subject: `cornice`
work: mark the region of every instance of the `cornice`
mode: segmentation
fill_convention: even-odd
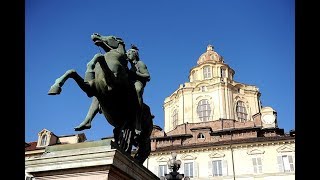
[[[176,151],[177,153],[190,152],[200,152],[218,150],[226,150],[232,148],[248,148],[264,146],[271,146],[280,145],[291,144],[295,144],[295,137],[285,136],[283,137],[265,137],[255,138],[236,140],[230,141],[222,141],[211,143],[204,143],[194,144],[182,146],[181,145],[177,146],[170,146],[158,148],[154,151],[151,152],[151,155],[164,154],[168,153],[169,155],[171,151]]]
[[[149,139],[154,140],[159,140],[157,139],[161,140],[166,139],[170,139],[185,138],[189,138],[194,137],[190,134],[179,134],[177,135],[166,136],[160,137],[152,137]]]

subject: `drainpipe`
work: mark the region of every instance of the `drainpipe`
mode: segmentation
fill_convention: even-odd
[[[232,144],[232,137],[233,135],[231,131],[230,130],[231,136],[230,147],[232,159],[233,173],[233,179],[235,180],[235,172],[234,159],[233,151]]]

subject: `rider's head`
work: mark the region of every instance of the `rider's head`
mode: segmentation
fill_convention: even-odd
[[[129,60],[134,60],[138,61],[139,59],[139,54],[138,50],[139,50],[135,45],[131,45],[131,50],[130,48],[127,52],[127,56]]]

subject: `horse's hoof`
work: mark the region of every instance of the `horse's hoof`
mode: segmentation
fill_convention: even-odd
[[[81,131],[86,129],[90,129],[91,127],[91,125],[81,125],[83,126],[80,125],[74,128],[75,131]]]
[[[49,89],[48,95],[55,95],[60,94],[61,90],[62,91],[61,87],[53,85],[52,87],[51,85],[50,91]]]

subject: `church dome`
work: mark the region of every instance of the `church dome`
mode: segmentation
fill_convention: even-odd
[[[206,52],[202,54],[199,58],[197,62],[198,65],[208,62],[219,62],[223,63],[223,57],[218,54],[218,53],[214,51],[214,47],[212,45],[208,45],[207,48]]]

